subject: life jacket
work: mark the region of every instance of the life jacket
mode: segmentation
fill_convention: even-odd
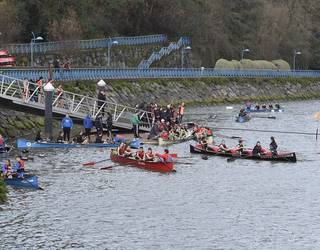
[[[207,132],[207,136],[212,136],[213,134],[213,133],[211,129],[208,129]]]
[[[20,170],[24,170],[25,168],[25,162],[23,160],[19,160],[17,163],[19,164],[19,168]]]
[[[164,162],[172,162],[173,160],[172,161],[172,156],[169,154],[166,153],[162,154],[156,154],[156,155],[164,160]]]
[[[124,155],[125,151],[126,150],[124,146],[120,146],[122,147],[119,147],[118,153],[120,154],[118,155]]]

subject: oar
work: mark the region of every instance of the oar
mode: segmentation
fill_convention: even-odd
[[[276,117],[274,116],[252,116],[252,118],[256,118],[267,119],[276,119]]]
[[[111,160],[108,158],[109,159],[99,160],[101,161],[91,162],[83,163],[82,166],[94,166],[95,164],[107,161]]]
[[[100,170],[106,170],[111,169],[116,166],[107,166],[105,167],[100,168]]]

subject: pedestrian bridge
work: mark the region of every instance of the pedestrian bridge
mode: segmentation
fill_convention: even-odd
[[[76,118],[76,120],[82,120],[88,113],[94,118],[103,112],[110,112],[113,117],[113,127],[123,130],[132,130],[131,118],[134,113],[138,113],[141,121],[140,131],[148,132],[152,126],[151,113],[141,110],[119,104],[113,101],[99,101],[98,99],[65,91],[60,92],[54,91],[52,100],[53,111],[54,117],[60,117],[69,114],[71,118]],[[5,102],[8,107],[16,107],[24,112],[31,112],[43,116],[45,107],[43,93],[36,84],[23,80],[0,74],[1,85],[0,86],[0,101]],[[106,122],[104,118],[103,120],[104,124]],[[27,88],[29,91],[26,92]]]

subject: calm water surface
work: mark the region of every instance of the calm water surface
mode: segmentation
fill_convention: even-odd
[[[45,191],[34,191],[9,189],[9,202],[1,206],[0,217],[0,249],[320,249],[320,187],[319,144],[313,136],[302,136],[282,134],[274,134],[282,150],[296,151],[298,159],[297,164],[261,162],[241,160],[227,162],[225,158],[212,157],[205,161],[198,155],[190,155],[189,150],[189,143],[174,145],[171,150],[186,158],[179,161],[194,163],[176,165],[177,174],[161,174],[128,167],[116,167],[111,170],[103,171],[98,168],[113,165],[107,162],[91,168],[82,167],[80,163],[88,161],[105,159],[110,150],[89,149],[55,150],[30,153],[35,158],[35,162],[27,162],[27,167],[37,174]],[[195,108],[187,112],[202,114],[188,117],[210,126],[216,126],[313,132],[317,129],[317,122],[313,120],[313,114],[319,110],[318,101],[285,103],[285,113],[275,114],[276,120],[257,118],[245,124],[238,124],[233,121],[239,106],[235,106],[235,110],[226,110],[225,106]],[[252,147],[257,140],[268,145],[271,134],[234,131],[223,131],[224,136],[243,136],[247,145]],[[236,145],[236,140],[227,140],[227,145]],[[217,115],[216,119],[209,118],[206,112]],[[47,154],[45,158],[40,157],[43,153]]]

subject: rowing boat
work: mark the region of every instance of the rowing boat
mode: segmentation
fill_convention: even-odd
[[[193,137],[194,136],[190,136],[182,139],[172,140],[167,139],[169,140],[166,140],[160,137],[158,139],[158,145],[161,146],[167,146],[180,143],[188,141],[192,139]]]
[[[8,185],[19,188],[26,188],[37,189],[41,189],[38,184],[38,177],[33,175],[25,175],[24,178],[16,178],[18,177],[8,178],[4,179],[5,184]]]
[[[247,122],[252,118],[248,115],[244,115],[246,116],[239,116],[236,118],[236,122],[242,123]]]
[[[256,109],[245,109],[246,112],[254,113],[256,112],[260,112],[258,113],[263,112],[277,112],[281,113],[279,112],[284,112],[284,109],[258,109],[260,110]]]
[[[34,148],[37,149],[57,148],[105,148],[116,147],[120,145],[117,143],[94,143],[86,144],[66,143],[61,143],[43,142],[39,142],[31,141],[23,139],[18,139],[17,142],[17,148],[20,149]]]
[[[193,153],[218,156],[224,157],[228,157],[244,159],[256,160],[271,161],[291,162],[295,162],[297,161],[295,153],[281,152],[280,152],[276,155],[272,155],[272,153],[271,152],[264,155],[254,155],[252,154],[252,150],[245,150],[245,154],[240,154],[237,152],[231,150],[230,152],[224,152],[220,151],[219,147],[215,146],[205,149],[199,146],[196,146],[190,145],[190,152]]]
[[[121,165],[128,165],[142,169],[159,172],[165,173],[170,172],[173,170],[173,162],[166,162],[158,161],[160,162],[150,161],[140,161],[133,158],[130,158],[118,155],[115,150],[111,150],[110,158],[112,162],[118,163]]]

